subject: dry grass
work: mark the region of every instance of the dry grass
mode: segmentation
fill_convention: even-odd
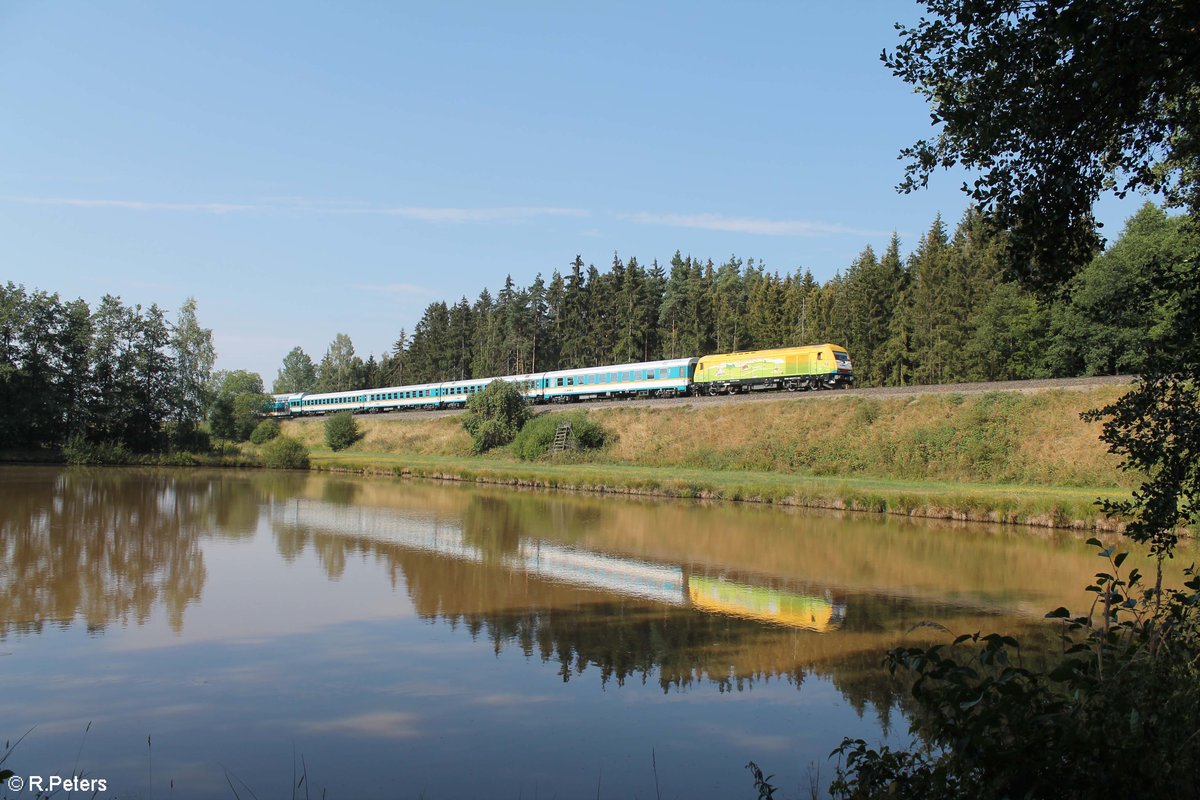
[[[1080,421],[1079,412],[1108,403],[1122,392],[1122,388],[1106,388],[1088,392],[1055,391],[1032,394],[926,395],[909,398],[832,398],[822,403],[768,402],[739,405],[707,405],[699,401],[689,409],[667,408],[602,409],[591,413],[598,422],[617,436],[603,458],[612,463],[691,467],[721,470],[759,470],[792,474],[870,476],[908,480],[941,480],[1062,486],[1131,486],[1137,481],[1119,471],[1117,461],[1098,439],[1099,426]]]
[[[344,453],[403,453],[425,455],[467,455],[471,453],[471,440],[463,428],[457,416],[428,419],[396,416],[359,416],[355,418],[363,437]],[[284,421],[283,432],[299,439],[311,450],[318,452],[329,449],[325,447],[323,420]]]

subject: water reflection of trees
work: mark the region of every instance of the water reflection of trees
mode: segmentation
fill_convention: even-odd
[[[260,508],[254,488],[245,481],[218,474],[105,469],[61,471],[25,468],[5,470],[0,498],[0,634],[38,632],[47,624],[65,626],[80,618],[91,630],[101,630],[114,622],[144,624],[160,603],[173,630],[181,630],[185,607],[199,599],[207,576],[199,540],[205,536],[246,537],[255,532]]]
[[[563,681],[592,673],[605,685],[633,680],[656,683],[665,691],[710,681],[722,691],[743,690],[771,677],[801,685],[808,674],[827,675],[861,714],[868,706],[880,710],[885,725],[898,690],[880,664],[884,651],[899,644],[931,643],[945,634],[918,624],[933,619],[954,631],[1001,629],[1016,632],[1030,624],[1014,614],[1032,589],[1044,589],[1047,579],[1077,569],[1056,540],[965,530],[955,537],[904,522],[826,518],[752,509],[619,501],[607,499],[385,482],[360,482],[353,508],[299,503],[275,518],[277,547],[291,559],[310,547],[331,577],[338,577],[349,558],[371,559],[385,569],[393,586],[405,585],[416,612],[424,619],[443,621],[489,643],[497,653],[508,649],[555,664]],[[835,633],[823,634],[698,610],[686,601],[659,603],[556,579],[519,567],[531,537],[582,552],[624,553],[637,564],[679,565],[681,572],[803,594],[834,586],[847,610]],[[414,519],[465,549],[455,557],[395,540],[398,530],[411,530]],[[311,487],[306,496],[311,503],[339,493]]]
[[[315,526],[275,525],[280,547],[295,551],[310,546],[328,569],[351,558],[372,560],[386,570],[394,586],[404,585],[416,613],[425,620],[440,621],[488,643],[496,654],[511,651],[557,666],[557,675],[565,682],[593,676],[604,686],[634,681],[656,685],[666,693],[705,684],[724,692],[749,690],[762,681],[784,680],[800,689],[808,675],[827,677],[861,715],[873,709],[886,728],[895,709],[903,709],[908,695],[880,666],[886,649],[904,643],[927,643],[942,634],[913,626],[933,617],[958,630],[973,630],[980,624],[977,611],[869,594],[846,596],[846,620],[835,633],[822,634],[730,615],[703,612],[682,601],[678,606],[622,596],[545,579],[501,562],[497,554],[512,554],[518,543],[511,540],[512,513],[488,516],[485,528],[463,531],[461,537],[479,549],[478,560],[459,559],[368,536],[357,536]],[[997,619],[997,625],[1012,625],[1014,619]],[[485,540],[489,535],[498,539],[489,547]],[[752,581],[754,576],[736,575],[739,580]],[[486,519],[481,513],[461,519]]]

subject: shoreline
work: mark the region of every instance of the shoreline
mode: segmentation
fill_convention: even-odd
[[[1095,499],[1128,497],[1129,492],[1118,487],[1072,487],[925,481],[903,481],[884,478],[789,475],[741,471],[723,472],[682,468],[671,470],[608,464],[522,462],[491,457],[454,458],[377,453],[311,453],[311,472],[423,479],[585,493],[726,501],[964,521],[1117,534],[1124,530],[1123,522],[1104,516],[1095,504]]]

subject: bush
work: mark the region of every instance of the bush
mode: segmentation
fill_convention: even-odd
[[[324,430],[326,444],[335,452],[348,448],[360,439],[362,435],[353,416],[350,411],[342,411],[332,415],[325,421]]]
[[[256,445],[261,445],[278,437],[281,431],[281,427],[278,421],[274,419],[265,419],[258,424],[250,435],[250,442]]]
[[[304,445],[298,439],[281,435],[269,441],[263,448],[262,453],[264,465],[269,468],[276,469],[307,469],[309,465],[309,454]]]
[[[133,462],[133,456],[123,443],[116,441],[91,442],[84,433],[75,433],[68,438],[62,449],[63,456],[67,463],[73,465],[97,465],[128,464]]]
[[[567,414],[542,414],[529,420],[520,430],[513,441],[513,453],[522,460],[534,460],[549,452],[558,426],[566,421],[572,423],[571,448],[577,450],[602,448],[608,439],[607,434],[601,426],[590,420],[584,411]]]
[[[481,392],[470,397],[467,403],[467,410],[461,423],[473,439],[475,453],[481,453],[511,441],[529,418],[529,411],[520,389],[513,384],[495,379]]]

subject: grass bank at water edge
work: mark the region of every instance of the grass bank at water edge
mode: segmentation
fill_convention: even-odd
[[[1099,440],[1099,426],[1080,421],[1079,412],[1107,404],[1123,391],[1119,386],[1092,390],[873,398],[831,396],[818,402],[773,401],[748,404],[706,404],[702,398],[687,406],[623,407],[619,404],[577,405],[609,433],[609,443],[600,451],[561,454],[521,462],[504,448],[476,458],[457,417],[421,418],[400,414],[357,418],[364,437],[347,451],[332,453],[324,446],[322,427],[317,420],[285,423],[286,432],[309,445],[314,468],[569,489],[739,500],[1062,527],[1114,529],[1118,523],[1103,517],[1093,502],[1099,497],[1126,497],[1138,478],[1122,472]]]

